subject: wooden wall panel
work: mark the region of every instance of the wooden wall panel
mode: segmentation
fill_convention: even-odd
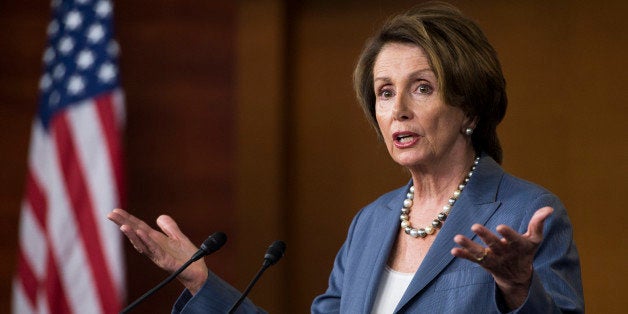
[[[160,214],[169,213],[193,242],[200,243],[210,234],[220,230],[232,236],[234,228],[235,191],[234,187],[235,123],[235,33],[236,5],[230,1],[168,1],[162,0],[149,3],[120,1],[116,5],[116,30],[122,51],[121,60],[122,85],[126,92],[128,113],[126,146],[129,210],[152,223]],[[167,274],[157,268],[127,245],[128,300],[132,301],[164,278]],[[137,311],[167,313],[182,289],[180,284],[172,283],[151,299],[138,307]],[[236,272],[232,266],[235,260],[235,247],[229,243],[206,260],[213,270],[228,280],[235,280]]]
[[[625,35],[621,33],[628,25],[621,15],[627,6],[619,1],[608,1],[602,4],[568,1],[473,1],[454,1],[463,11],[478,21],[499,53],[507,79],[510,102],[508,114],[499,130],[505,151],[505,168],[512,173],[545,186],[559,195],[567,206],[575,228],[575,239],[580,248],[587,309],[593,312],[619,312],[626,304],[618,293],[627,276],[625,267],[620,266],[627,258],[622,232],[626,219],[620,208],[620,190],[627,177],[624,139],[626,114],[623,87],[628,81],[624,72],[627,63],[620,52],[628,47]],[[290,245],[308,249],[292,253],[290,257],[290,273],[297,277],[291,282],[292,312],[305,312],[313,296],[324,291],[334,255],[344,238],[350,219],[357,210],[380,194],[404,183],[409,177],[389,161],[383,146],[376,143],[374,134],[365,123],[354,99],[350,84],[352,68],[365,39],[389,14],[410,8],[416,1],[380,1],[303,1],[290,12],[291,35],[289,77],[292,108],[288,126],[292,131],[287,149],[291,152],[291,171],[288,180],[292,206],[289,235]],[[304,265],[319,265],[306,271],[297,271]]]
[[[285,78],[286,54],[285,50],[286,32],[285,26],[286,8],[282,1],[274,0],[239,1],[238,13],[237,70],[237,143],[236,226],[232,244],[237,248],[237,259],[238,279],[232,283],[243,291],[260,266],[265,250],[274,240],[282,239],[287,241],[287,256],[276,265],[267,270],[250,294],[251,299],[271,313],[288,313],[285,305],[291,302],[284,292],[290,290],[291,277],[286,264],[291,258],[294,251],[298,251],[286,237],[287,211],[291,210],[285,200],[287,170],[285,165],[286,157],[285,151],[287,143],[284,135],[287,131],[285,107],[289,105],[286,99],[286,85]]]
[[[45,32],[48,15],[48,4],[35,1],[16,2],[2,1],[0,5],[0,198],[0,238],[0,287],[0,312],[9,312],[12,279],[16,263],[17,228],[26,170],[26,160],[32,119],[36,111],[38,83],[41,74],[41,63],[45,40]]]

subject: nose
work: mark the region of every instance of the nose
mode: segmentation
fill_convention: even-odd
[[[410,103],[405,93],[401,93],[396,97],[392,112],[393,114],[393,118],[400,121],[412,119],[413,115],[409,105]]]

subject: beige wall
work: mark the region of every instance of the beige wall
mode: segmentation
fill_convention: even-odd
[[[365,40],[388,15],[411,7],[415,1],[301,1],[299,5],[282,6],[280,1],[266,1],[284,9],[284,14],[253,7],[253,1],[243,1],[242,10],[250,9],[260,26],[281,20],[285,28],[275,29],[269,41],[258,42],[263,47],[282,50],[285,57],[277,66],[275,53],[268,64],[258,50],[247,49],[244,55],[257,57],[238,69],[246,81],[254,68],[266,74],[260,85],[245,84],[239,91],[239,130],[244,131],[239,144],[249,148],[261,139],[271,140],[272,154],[259,155],[249,150],[240,161],[251,166],[239,176],[240,187],[261,185],[260,179],[270,178],[276,189],[269,192],[268,186],[254,196],[273,199],[271,212],[279,209],[275,216],[261,218],[280,222],[288,243],[288,256],[274,271],[284,273],[288,289],[277,294],[288,298],[283,306],[291,313],[305,312],[315,295],[324,291],[335,253],[344,239],[350,220],[357,210],[384,192],[402,185],[408,176],[392,163],[366,123],[354,99],[350,81],[353,65]],[[603,4],[580,1],[455,1],[457,5],[480,24],[498,52],[508,83],[509,107],[507,116],[499,130],[505,153],[504,167],[513,174],[540,184],[558,194],[566,205],[574,224],[576,241],[581,255],[587,311],[594,313],[622,312],[628,303],[621,295],[622,287],[628,277],[625,265],[628,256],[623,233],[627,220],[620,203],[623,187],[627,181],[627,169],[625,85],[628,81],[625,71],[628,67],[624,51],[628,47],[626,5],[621,1],[607,1]],[[260,103],[272,103],[263,116],[269,129],[250,124],[251,115],[258,112]],[[262,34],[252,28],[240,36],[241,43],[257,42]],[[252,213],[261,209],[254,206],[238,206],[240,212]],[[261,299],[267,298],[269,291],[259,288]],[[251,26],[250,19],[240,19],[240,25]],[[266,164],[275,165],[276,172],[270,172]],[[269,80],[277,89],[267,90]],[[270,158],[260,164],[259,156]]]

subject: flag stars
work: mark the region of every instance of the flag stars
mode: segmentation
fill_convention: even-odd
[[[108,54],[112,57],[117,57],[119,54],[120,49],[119,46],[118,42],[115,40],[113,39],[109,41],[109,42],[106,49]]]
[[[76,75],[74,75],[69,78],[67,86],[67,90],[70,95],[76,95],[84,91],[85,87],[85,83],[84,79],[80,76]]]
[[[87,69],[92,66],[95,60],[94,53],[90,50],[85,49],[80,52],[77,57],[76,62],[77,65],[80,70],[84,70]]]
[[[54,79],[58,81],[62,79],[64,77],[66,70],[64,65],[63,64],[59,64],[54,67],[53,73],[52,75]]]
[[[42,76],[39,82],[39,87],[41,91],[45,91],[49,89],[52,84],[52,80],[49,74],[45,73],[47,74],[42,75]]]
[[[112,10],[112,6],[110,1],[108,0],[100,0],[96,5],[95,11],[99,18],[105,18],[111,14]]]
[[[56,55],[53,48],[51,47],[47,47],[43,55],[43,60],[46,64],[50,64],[54,59]]]
[[[53,112],[92,96],[109,90],[118,83],[119,69],[115,61],[119,54],[120,48],[108,29],[113,13],[113,2],[109,0],[49,0],[52,4],[55,17],[47,26],[46,31],[48,35],[49,44],[45,48],[41,57],[45,71],[39,79],[38,86],[41,104],[48,107]]]
[[[59,25],[57,21],[56,20],[52,20],[48,25],[47,30],[47,34],[49,37],[53,37],[57,33],[59,29]]]
[[[49,104],[54,107],[54,106],[58,105],[61,97],[57,90],[53,90],[55,91],[52,91],[49,97]]]
[[[65,36],[59,41],[58,48],[58,50],[62,53],[60,54],[66,55],[70,53],[74,48],[75,42],[74,44],[74,40],[71,37]]]
[[[83,20],[83,18],[80,12],[76,10],[72,10],[66,15],[65,20],[64,22],[67,29],[71,31],[76,30],[82,24]]]
[[[107,63],[103,64],[100,68],[98,72],[98,76],[99,80],[105,83],[111,83],[115,78],[117,74],[117,70],[115,66],[111,63]]]
[[[100,42],[103,38],[105,34],[103,26],[99,24],[94,24],[89,27],[89,28],[87,32],[87,36],[88,40],[92,43],[96,43]]]

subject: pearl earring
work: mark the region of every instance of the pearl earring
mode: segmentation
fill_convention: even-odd
[[[473,134],[474,130],[473,128],[467,128],[465,129],[465,133],[467,136],[471,136]]]

